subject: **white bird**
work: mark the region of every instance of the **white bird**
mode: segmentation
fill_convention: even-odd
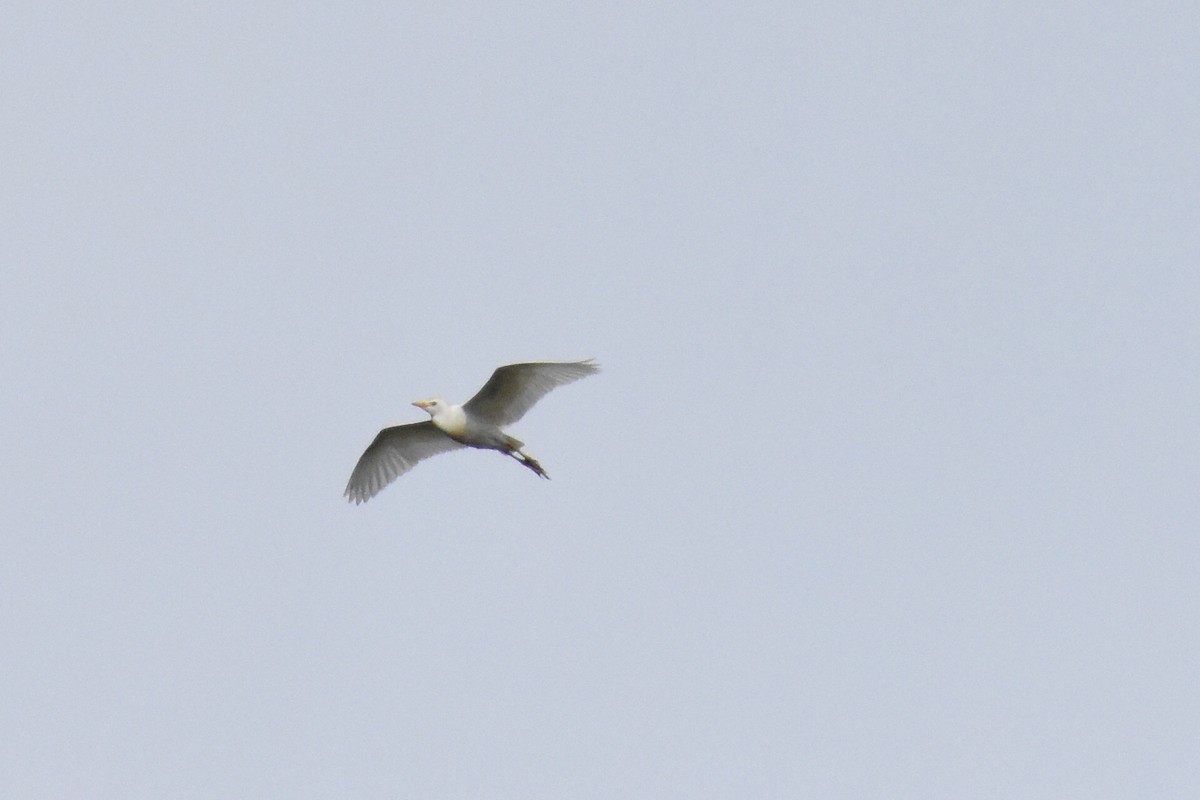
[[[361,456],[347,484],[344,496],[357,504],[365,502],[420,461],[438,454],[465,447],[495,450],[512,457],[542,478],[550,478],[538,462],[523,450],[524,443],[505,433],[501,428],[519,420],[543,397],[553,389],[599,372],[599,366],[591,359],[577,362],[549,362],[513,364],[497,368],[487,382],[472,398],[462,405],[453,405],[439,398],[417,401],[412,404],[429,412],[430,420],[383,429]]]

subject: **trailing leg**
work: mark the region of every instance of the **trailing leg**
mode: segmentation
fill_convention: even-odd
[[[530,469],[537,475],[548,480],[549,476],[537,460],[525,453],[519,450],[508,451],[508,455],[510,455],[520,463]]]

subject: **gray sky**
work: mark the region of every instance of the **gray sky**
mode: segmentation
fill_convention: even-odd
[[[61,4],[9,3],[0,29],[2,482],[0,796],[60,798],[615,798],[1195,798],[1200,792],[1199,386],[1200,14],[1188,3],[1117,8],[1065,3],[904,5],[466,4]],[[593,357],[606,371],[554,393],[514,429],[555,478],[548,483],[494,453],[453,453],[423,464],[361,508],[340,497],[356,458],[382,425],[422,418],[408,402],[437,393],[462,402],[503,362]]]

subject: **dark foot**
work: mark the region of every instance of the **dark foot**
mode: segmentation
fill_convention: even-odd
[[[530,469],[541,478],[549,479],[549,476],[541,466],[539,462],[526,454],[518,453],[518,459],[522,464]]]

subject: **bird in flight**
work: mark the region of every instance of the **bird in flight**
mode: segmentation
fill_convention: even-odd
[[[599,366],[591,359],[577,362],[545,362],[513,364],[497,368],[484,386],[466,404],[454,405],[438,397],[412,403],[430,414],[430,420],[382,429],[361,456],[347,484],[344,496],[357,504],[365,502],[420,461],[438,454],[466,447],[495,450],[512,457],[542,478],[550,478],[538,461],[523,451],[524,443],[505,433],[502,428],[519,420],[543,397],[553,389],[599,372]]]

